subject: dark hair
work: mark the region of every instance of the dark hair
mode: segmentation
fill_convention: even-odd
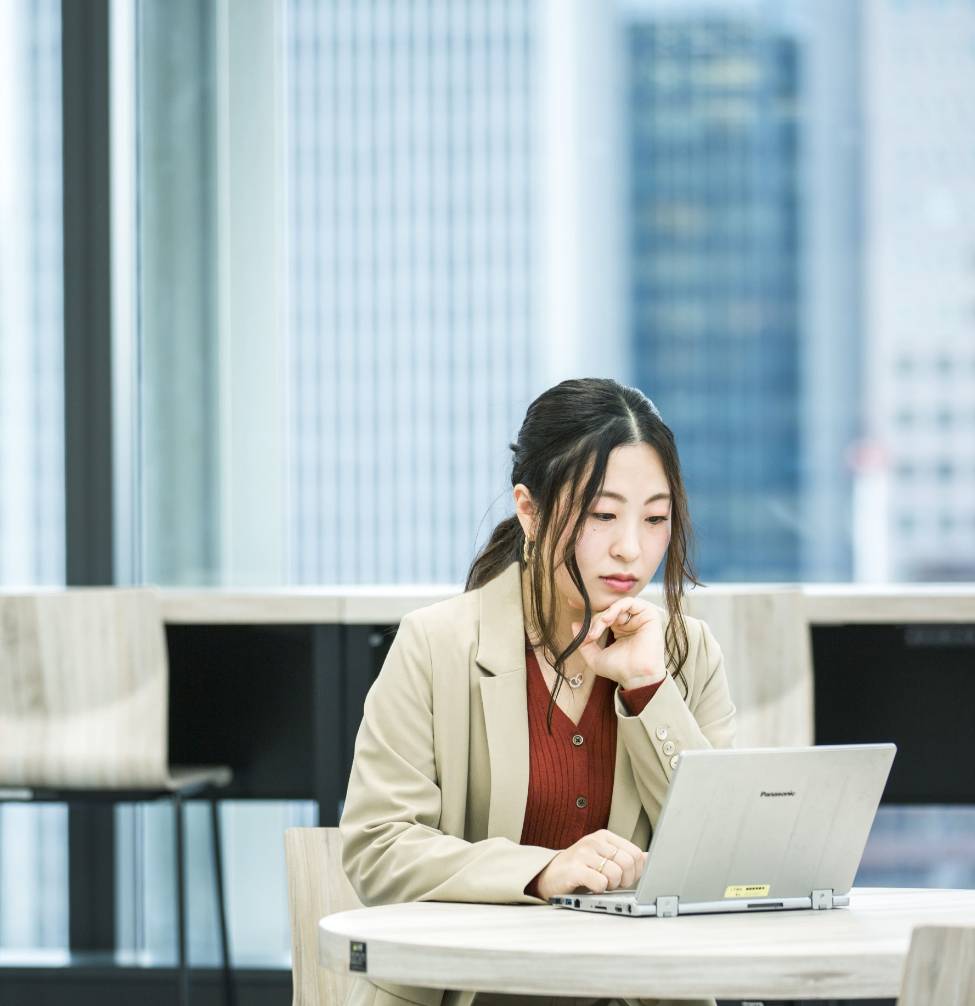
[[[687,503],[674,436],[651,401],[640,391],[608,379],[567,380],[541,394],[529,407],[513,450],[512,485],[525,484],[535,504],[534,555],[541,560],[530,562],[531,607],[530,620],[547,659],[558,673],[549,708],[549,729],[555,698],[561,685],[566,660],[579,648],[591,626],[592,608],[576,558],[576,546],[591,507],[601,492],[611,452],[621,446],[647,444],[657,453],[668,481],[671,499],[671,531],[663,579],[669,622],[665,636],[666,657],[674,675],[687,687],[682,670],[688,654],[688,637],[681,606],[685,582],[698,584],[691,561],[692,536]],[[501,521],[470,567],[466,590],[482,587],[517,560],[524,570],[525,536],[516,514]],[[581,630],[560,653],[554,635],[558,609],[555,551],[573,519],[559,564],[564,565],[585,603]]]

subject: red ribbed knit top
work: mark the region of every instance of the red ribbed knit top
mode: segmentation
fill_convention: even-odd
[[[615,683],[598,676],[578,726],[556,704],[552,717],[552,733],[548,733],[547,716],[550,694],[533,650],[526,640],[526,651],[530,762],[529,788],[521,844],[561,850],[567,848],[584,836],[607,826],[612,799],[617,737],[617,715],[614,706]],[[619,693],[631,714],[639,715],[658,689],[659,683]]]

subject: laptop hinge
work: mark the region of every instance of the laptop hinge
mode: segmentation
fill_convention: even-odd
[[[676,896],[661,896],[656,899],[656,914],[658,918],[663,917],[677,917],[679,909],[679,898]]]
[[[813,890],[811,896],[812,904],[812,908],[816,910],[827,910],[833,908],[833,893],[832,889],[826,889],[822,890]]]

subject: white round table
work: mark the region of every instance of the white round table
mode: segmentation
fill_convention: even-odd
[[[538,906],[420,903],[361,909],[325,917],[319,924],[319,962],[336,972],[400,984],[438,988],[563,996],[762,999],[896,998],[913,928],[923,922],[975,924],[975,890],[853,889],[849,908],[660,918],[621,918]]]

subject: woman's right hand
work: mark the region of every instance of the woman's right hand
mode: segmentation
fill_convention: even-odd
[[[596,894],[633,886],[642,873],[647,854],[631,842],[604,829],[586,836],[554,857],[538,876],[537,889],[540,898],[547,901],[550,897],[569,894],[582,887]],[[600,872],[598,866],[605,859]]]

